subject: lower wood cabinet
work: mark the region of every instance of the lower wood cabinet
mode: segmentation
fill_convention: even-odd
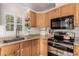
[[[42,55],[46,56],[47,54],[47,49],[48,51],[47,46],[48,48],[47,44],[48,46],[47,39],[34,39],[32,40],[26,41],[15,44],[8,45],[0,47],[0,55],[3,56],[37,56]]]
[[[39,39],[34,39],[36,40],[32,40],[32,56],[39,56],[40,55],[39,52],[40,52],[39,49],[40,49],[39,44]]]
[[[14,44],[10,45],[4,46],[0,48],[0,55],[3,56],[19,56],[19,44]]]
[[[79,56],[79,45],[75,45],[74,48],[74,56]]]
[[[48,54],[48,39],[46,38],[40,38],[40,55],[45,56],[49,55]]]
[[[20,55],[23,56],[31,56],[31,41],[27,41],[20,43]]]

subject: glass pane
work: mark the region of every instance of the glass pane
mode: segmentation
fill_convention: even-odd
[[[22,19],[19,17],[17,17],[17,24],[22,24]]]
[[[6,23],[14,23],[14,17],[11,15],[6,15]]]
[[[22,25],[17,25],[17,27],[18,31],[22,31]]]
[[[14,29],[14,25],[12,24],[7,24],[6,26],[6,30],[9,31],[13,31]]]
[[[13,31],[14,29],[14,17],[11,15],[6,15],[6,31]]]

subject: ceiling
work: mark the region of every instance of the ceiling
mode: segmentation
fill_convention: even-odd
[[[53,3],[33,3],[35,4],[32,3],[30,7],[31,8],[36,11],[42,11],[50,9],[55,7],[55,4]]]
[[[26,6],[27,6],[32,9],[36,11],[44,11],[55,7],[55,3],[24,3],[21,5]]]

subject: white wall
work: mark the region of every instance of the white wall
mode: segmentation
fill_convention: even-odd
[[[1,3],[0,5],[0,26],[1,24]]]
[[[56,3],[56,7],[58,7],[62,6],[66,4],[69,4],[67,3]]]
[[[26,12],[28,8],[28,6],[24,6],[20,4],[16,3],[5,3],[1,4],[1,10],[0,8],[1,12],[1,16],[0,20],[1,18],[0,22],[2,19],[2,26],[0,28],[4,28],[4,32],[3,30],[4,34],[3,36],[15,36],[16,32],[16,22],[14,26],[15,26],[14,31],[6,31],[5,27],[6,25],[6,21],[5,17],[7,14],[15,16],[14,17],[14,19],[15,21],[17,16],[22,17],[23,22],[22,20],[23,25],[23,29],[22,27],[23,31],[19,33],[21,34],[19,35],[27,35],[28,34],[26,30],[25,29],[24,24],[25,26],[24,22],[25,24],[24,19],[25,21]],[[0,32],[1,32],[1,31],[0,30]],[[2,34],[1,33],[1,35],[2,35]]]

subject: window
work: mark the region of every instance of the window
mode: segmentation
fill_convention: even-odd
[[[6,31],[14,31],[14,17],[11,15],[6,15]]]
[[[22,21],[21,17],[17,17],[17,27],[18,31],[22,31]]]

